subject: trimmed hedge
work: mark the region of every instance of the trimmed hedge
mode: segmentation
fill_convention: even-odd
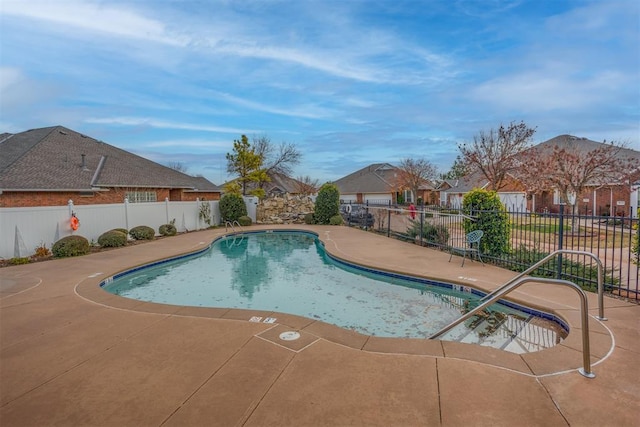
[[[63,238],[54,243],[51,250],[54,257],[60,258],[84,255],[89,253],[90,249],[89,241],[85,237],[77,235],[71,235]]]
[[[248,226],[252,225],[252,219],[248,216],[245,215],[238,218],[238,221],[241,226]]]
[[[330,225],[341,225],[345,222],[344,221],[341,215],[335,215],[331,217],[329,221]]]
[[[314,214],[312,213],[306,213],[304,217],[304,222],[309,225],[314,224],[315,220],[314,219]]]
[[[127,235],[119,230],[111,230],[106,232],[99,236],[98,240],[98,244],[102,247],[121,247],[126,245],[127,241]]]
[[[155,237],[155,233],[154,229],[148,226],[141,225],[133,228],[129,231],[129,235],[136,240],[153,240]]]
[[[177,230],[175,226],[172,224],[164,224],[159,227],[159,234],[163,236],[174,236],[177,234]]]

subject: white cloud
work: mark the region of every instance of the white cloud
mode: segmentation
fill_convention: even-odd
[[[0,14],[48,22],[56,25],[63,29],[68,26],[93,32],[100,32],[115,36],[147,40],[166,44],[184,46],[189,40],[181,36],[167,33],[165,25],[159,21],[148,18],[122,6],[116,7],[108,4],[71,0],[60,1],[38,0],[3,0]]]
[[[150,118],[130,117],[112,117],[110,118],[89,118],[85,120],[86,123],[99,124],[104,124],[128,126],[138,126],[163,129],[168,129],[211,132],[230,133],[236,134],[257,133],[261,130],[252,130],[214,126],[190,123],[180,123],[154,119]]]

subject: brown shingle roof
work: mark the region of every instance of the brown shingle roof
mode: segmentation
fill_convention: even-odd
[[[177,188],[198,189],[202,187],[219,189],[205,178],[190,176],[61,126],[51,127],[31,130],[13,135],[0,141],[0,189],[10,190],[85,190],[101,187],[130,187]]]
[[[397,178],[397,168],[387,163],[379,163],[370,165],[348,175],[334,182],[341,194],[360,193],[387,193],[394,190],[394,183]]]

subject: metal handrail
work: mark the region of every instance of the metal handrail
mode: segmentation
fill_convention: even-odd
[[[240,224],[237,220],[232,221],[226,220],[225,223],[225,231],[228,231],[229,227],[230,228],[235,232],[236,230],[235,225],[237,225],[242,231],[242,227]]]
[[[597,256],[590,252],[565,249],[560,249],[546,256],[531,266],[490,293],[479,300],[483,301],[491,297],[517,280],[527,274],[535,270],[542,265],[559,254],[565,254],[584,255],[592,257],[596,261],[598,268],[598,298],[599,314],[596,318],[601,321],[605,321],[608,319],[604,317],[604,288],[603,283],[604,271],[602,263]]]
[[[595,378],[595,374],[591,371],[589,337],[588,316],[588,301],[585,292],[576,284],[566,280],[545,278],[529,277],[520,277],[501,287],[498,292],[493,291],[493,295],[475,308],[429,337],[429,339],[433,339],[437,338],[459,324],[468,319],[480,311],[494,303],[502,297],[523,284],[528,282],[532,282],[565,285],[575,290],[579,295],[581,302],[582,349],[583,351],[583,367],[578,370],[580,374],[588,378]]]

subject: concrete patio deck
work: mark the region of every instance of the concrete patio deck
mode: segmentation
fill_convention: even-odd
[[[130,247],[74,258],[49,261],[0,269],[0,426],[11,426],[393,426],[470,425],[513,426],[640,426],[640,376],[636,365],[640,355],[640,306],[605,297],[605,322],[596,321],[597,297],[589,293],[591,358],[596,379],[587,379],[576,371],[582,364],[579,301],[572,289],[529,283],[514,294],[514,299],[553,311],[567,320],[572,332],[559,346],[541,352],[519,355],[483,347],[452,342],[368,337],[314,320],[280,313],[172,306],[129,300],[106,293],[97,284],[115,273],[150,261],[200,249],[225,232],[222,228],[190,233]],[[458,257],[449,262],[448,254],[345,227],[298,227],[316,232],[333,255],[361,264],[490,290],[514,276],[513,272],[469,262],[462,268]],[[300,331],[300,340],[284,341],[278,337],[284,331]],[[275,324],[250,322],[251,316],[278,318]]]

